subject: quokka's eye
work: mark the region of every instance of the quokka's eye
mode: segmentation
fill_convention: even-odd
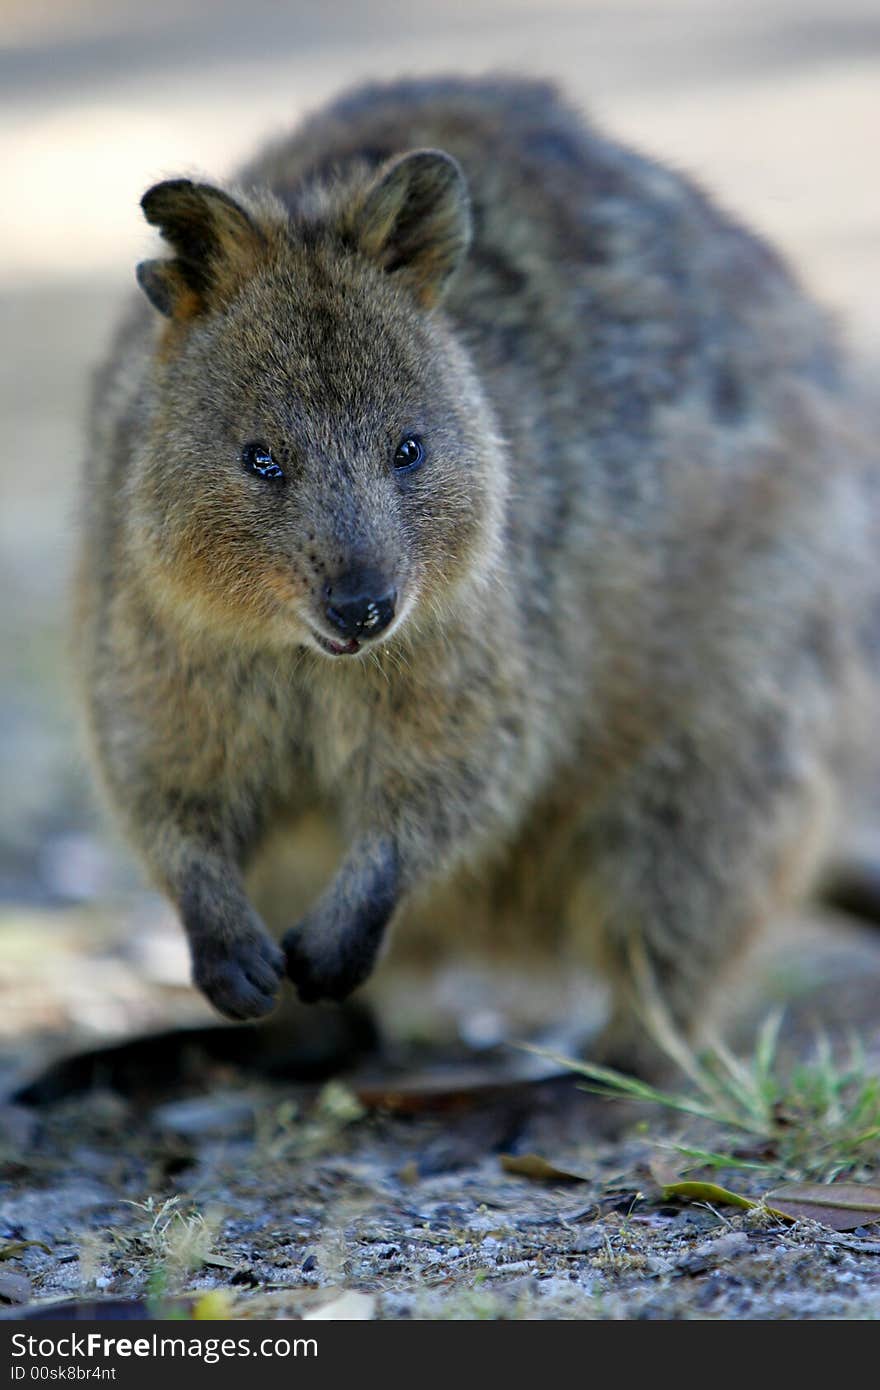
[[[408,436],[401,441],[394,454],[394,467],[399,471],[411,472],[418,468],[423,462],[425,458],[425,448],[419,436]]]
[[[283,471],[274,459],[271,450],[265,445],[259,442],[250,442],[243,447],[241,457],[243,466],[250,472],[268,480],[281,480],[284,476]]]

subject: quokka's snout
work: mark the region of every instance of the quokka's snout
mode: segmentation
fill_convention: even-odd
[[[391,626],[396,616],[398,601],[397,587],[378,568],[352,568],[333,580],[326,580],[321,587],[320,628],[314,627],[314,634],[320,647],[332,655],[355,655],[364,644],[380,638]]]
[[[324,614],[330,624],[347,638],[377,637],[389,626],[395,615],[397,600],[397,587],[388,581],[382,573],[374,570],[354,570],[346,573],[333,583],[326,582],[323,588]]]

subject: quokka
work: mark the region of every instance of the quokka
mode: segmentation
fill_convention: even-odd
[[[502,937],[511,903],[524,902],[537,945],[590,961],[609,979],[614,1005],[601,1051],[634,1065],[651,1065],[638,1003],[647,982],[685,1035],[705,1020],[722,969],[757,928],[809,891],[831,847],[851,761],[866,738],[880,630],[877,565],[878,469],[852,423],[842,360],[827,322],[771,247],[717,209],[690,181],[606,138],[539,82],[422,80],[355,91],[258,156],[227,188],[177,178],[150,188],[141,206],[171,252],[137,266],[140,288],[97,381],[86,472],[76,634],[96,759],[110,797],[154,878],[175,905],[190,942],[195,983],[225,1016],[252,1020],[273,1010],[285,971],[305,1001],[344,998],[371,974],[393,919],[400,934],[423,905],[460,893],[448,949],[466,932],[472,890]],[[272,834],[318,813],[345,846],[331,881],[277,945],[246,892],[247,870]]]

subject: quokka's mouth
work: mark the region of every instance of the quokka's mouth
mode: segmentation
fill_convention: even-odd
[[[312,635],[319,646],[328,654],[335,657],[356,654],[360,649],[360,644],[358,640],[353,638],[344,643],[334,641],[324,636],[315,629],[311,628]]]
[[[375,650],[384,646],[403,624],[412,608],[411,598],[401,608],[388,627],[383,629],[374,637],[368,629],[357,638],[341,641],[329,637],[322,632],[310,615],[305,619],[309,634],[317,647],[324,653],[335,658],[346,656],[354,656],[363,651]]]

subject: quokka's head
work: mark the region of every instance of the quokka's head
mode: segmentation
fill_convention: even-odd
[[[159,228],[175,255],[140,264],[137,280],[166,323],[150,366],[143,433],[129,486],[128,525],[145,574],[165,601],[202,630],[310,648],[332,659],[354,655],[440,622],[492,568],[502,527],[504,470],[492,416],[466,355],[450,330],[440,307],[448,283],[467,253],[471,228],[467,190],[458,164],[443,152],[422,150],[397,157],[375,174],[314,196],[309,214],[293,215],[270,195],[236,195],[183,179],[151,187],[141,202],[148,221]]]

